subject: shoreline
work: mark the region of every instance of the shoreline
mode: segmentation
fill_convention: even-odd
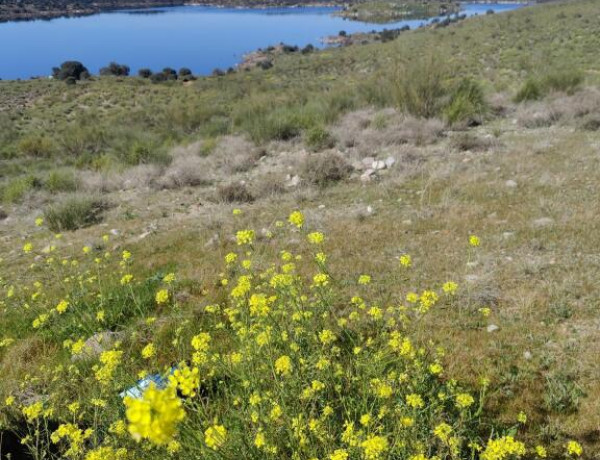
[[[171,0],[144,0],[142,1],[130,1],[110,3],[106,5],[95,3],[85,8],[72,9],[67,6],[65,8],[49,10],[37,10],[23,11],[19,13],[9,13],[4,11],[0,4],[0,24],[11,22],[46,21],[63,18],[72,18],[89,16],[97,14],[131,10],[141,11],[164,7],[195,6],[201,6],[219,8],[245,9],[292,8],[315,7],[337,7],[348,8],[353,5],[363,4],[354,0],[303,1],[269,0],[262,0],[256,3],[246,0],[189,1]],[[501,0],[497,1],[489,0],[476,0],[468,3],[493,4],[536,4],[537,0]],[[351,20],[361,20],[359,19],[347,18]]]

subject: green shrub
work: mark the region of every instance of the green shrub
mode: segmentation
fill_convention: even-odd
[[[544,396],[544,404],[546,409],[551,412],[569,414],[577,411],[579,406],[580,400],[585,394],[579,385],[574,380],[572,375],[558,374],[550,375],[546,377],[546,382]]]
[[[515,96],[514,101],[518,103],[528,101],[538,100],[542,98],[544,94],[543,85],[536,79],[529,77],[525,82],[521,88]]]
[[[331,148],[335,145],[335,141],[332,137],[328,131],[321,126],[316,126],[309,129],[305,132],[304,140],[307,147],[314,151],[322,150],[327,148]]]
[[[481,123],[487,112],[488,108],[485,98],[484,92],[480,84],[473,80],[469,79],[463,79],[451,94],[449,102],[444,111],[445,118],[450,124],[463,123],[468,125]]]
[[[72,170],[52,170],[49,174],[44,183],[44,188],[50,192],[50,193],[67,192],[75,191],[79,184],[78,180]]]
[[[22,155],[34,157],[50,157],[52,154],[55,148],[53,141],[49,138],[45,136],[34,135],[32,136],[27,136],[20,141],[18,145],[18,150]]]
[[[245,184],[237,182],[218,187],[217,193],[218,199],[226,203],[246,203],[253,202],[255,198],[250,192]]]
[[[35,186],[37,181],[32,175],[27,177],[14,179],[5,184],[1,189],[2,202],[7,203],[15,203],[19,201],[24,197],[26,193],[32,190]]]
[[[576,92],[584,81],[584,73],[577,69],[565,69],[550,73],[544,77],[543,84],[548,91],[557,91],[564,92],[570,95]]]
[[[44,213],[45,220],[49,228],[54,232],[71,231],[101,222],[103,213],[108,207],[106,202],[95,197],[74,195],[58,203],[47,208]]]
[[[394,82],[394,96],[396,105],[404,111],[417,117],[430,118],[439,114],[443,104],[443,98],[448,94],[445,82],[447,74],[445,67],[441,64],[442,60],[432,56],[398,68]]]

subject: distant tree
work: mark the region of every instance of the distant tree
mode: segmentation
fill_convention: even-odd
[[[153,74],[152,70],[147,68],[141,68],[143,69],[139,69],[138,74],[139,77],[144,78],[150,78]]]
[[[341,30],[338,35],[341,37],[345,37],[347,36],[347,32],[345,30]]]
[[[282,47],[282,51],[285,53],[293,53],[298,51],[299,50],[298,46],[292,45],[283,44]]]
[[[264,61],[260,61],[257,65],[259,67],[263,70],[267,70],[273,67],[273,64],[271,60],[262,60]]]
[[[163,82],[167,80],[167,76],[162,72],[158,72],[153,74],[149,77],[151,82],[154,83],[159,83]]]
[[[177,74],[176,70],[169,67],[167,67],[163,69],[162,73],[165,75],[167,81],[168,80],[177,80]]]
[[[486,11],[486,15],[496,14],[495,13],[495,11],[493,9],[489,9]]]
[[[221,69],[217,68],[212,71],[212,76],[220,77],[225,75],[225,72]]]
[[[312,44],[309,44],[305,46],[301,51],[302,54],[308,54],[314,51],[315,48],[314,47]]]
[[[77,61],[64,61],[60,67],[53,67],[53,78],[63,81],[67,80],[69,78],[73,78],[76,82],[76,80],[80,80],[87,75],[89,77],[89,72],[85,66],[81,62]]]
[[[188,68],[184,68],[186,67],[179,69],[179,77],[188,77],[192,75],[192,71]]]
[[[128,76],[130,72],[130,68],[127,65],[119,64],[115,62],[111,62],[108,66],[100,69],[100,75],[105,76]]]

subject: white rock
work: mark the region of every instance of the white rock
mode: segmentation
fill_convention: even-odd
[[[322,204],[318,206],[318,209],[325,209],[326,206],[323,204]]]
[[[396,160],[394,157],[390,156],[385,160],[385,164],[387,168],[391,168],[395,165],[396,161]]]
[[[370,167],[372,167],[371,166],[375,160],[375,158],[373,157],[367,157],[363,159],[362,158],[362,162],[365,166]]]
[[[516,181],[512,180],[508,180],[505,182],[505,186],[509,188],[516,188],[518,185]]]
[[[529,351],[525,351],[523,354],[524,359],[528,360],[532,359],[533,356],[531,352]]]
[[[301,180],[299,176],[297,175],[295,175],[291,177],[286,184],[286,187],[296,187],[300,184]]]
[[[115,229],[111,229],[110,232],[113,236],[118,236],[120,234],[119,230]]]
[[[553,225],[554,223],[554,219],[546,217],[542,218],[540,218],[533,221],[533,226],[539,228],[547,227]]]
[[[371,169],[367,169],[360,177],[361,181],[366,182],[370,181],[375,174],[375,170]]]
[[[498,326],[494,324],[490,324],[487,328],[487,332],[490,333],[492,333],[498,331],[500,329],[499,326]]]
[[[380,160],[377,160],[372,163],[372,169],[377,170],[382,170],[386,168],[386,164],[385,162]]]
[[[504,232],[502,235],[503,239],[508,239],[512,238],[515,234],[514,232]]]
[[[367,212],[368,214],[372,214],[374,211],[373,207],[371,206],[367,206]]]

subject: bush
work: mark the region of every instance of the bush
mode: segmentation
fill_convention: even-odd
[[[488,109],[483,90],[476,81],[464,78],[451,94],[449,103],[444,110],[445,119],[451,124],[464,123],[468,125],[481,124],[486,114]]]
[[[219,200],[228,203],[246,203],[253,202],[255,198],[249,191],[246,185],[242,183],[234,183],[218,187],[217,193]]]
[[[397,106],[407,113],[420,117],[429,118],[438,115],[442,106],[442,99],[447,93],[444,80],[447,74],[446,70],[441,63],[444,60],[432,56],[400,67],[396,74],[394,84],[394,95]]]
[[[570,95],[576,92],[584,81],[584,74],[577,69],[564,70],[556,71],[547,75],[543,80],[543,84],[547,90],[564,92]]]
[[[322,150],[327,148],[331,148],[335,145],[335,141],[327,130],[320,126],[316,126],[307,130],[304,137],[304,140],[307,147],[314,151]]]
[[[102,221],[102,214],[108,207],[106,202],[97,198],[86,196],[79,196],[75,195],[47,208],[44,212],[44,218],[50,230],[54,232],[71,231],[96,224]]]
[[[108,66],[100,69],[100,75],[105,76],[129,76],[130,68],[126,65],[118,64],[115,62],[111,62]]]
[[[28,177],[14,179],[7,183],[0,189],[1,193],[3,203],[15,203],[19,201],[30,191],[37,185],[37,180],[32,176],[26,176]]]
[[[78,188],[79,182],[72,170],[52,170],[50,173],[44,183],[44,188],[51,193],[66,192],[70,192],[74,191]]]
[[[148,68],[141,68],[143,69],[139,69],[138,74],[139,77],[147,79],[151,77],[153,74],[152,70]]]
[[[306,159],[302,167],[302,176],[308,181],[318,186],[323,188],[331,185],[349,177],[353,170],[352,166],[342,157],[338,154],[332,153],[318,153],[320,154],[311,155]]]
[[[45,136],[31,135],[21,139],[18,145],[18,150],[22,155],[40,158],[52,156],[55,148],[53,141],[49,138]]]
[[[81,62],[75,61],[67,61],[62,63],[60,67],[53,68],[53,76],[54,78],[62,81],[66,81],[67,79],[78,80],[82,79],[82,77],[89,74],[88,70]]]
[[[518,103],[528,101],[538,100],[542,98],[544,93],[542,85],[539,81],[533,78],[528,78],[520,89],[515,96],[514,100]]]

